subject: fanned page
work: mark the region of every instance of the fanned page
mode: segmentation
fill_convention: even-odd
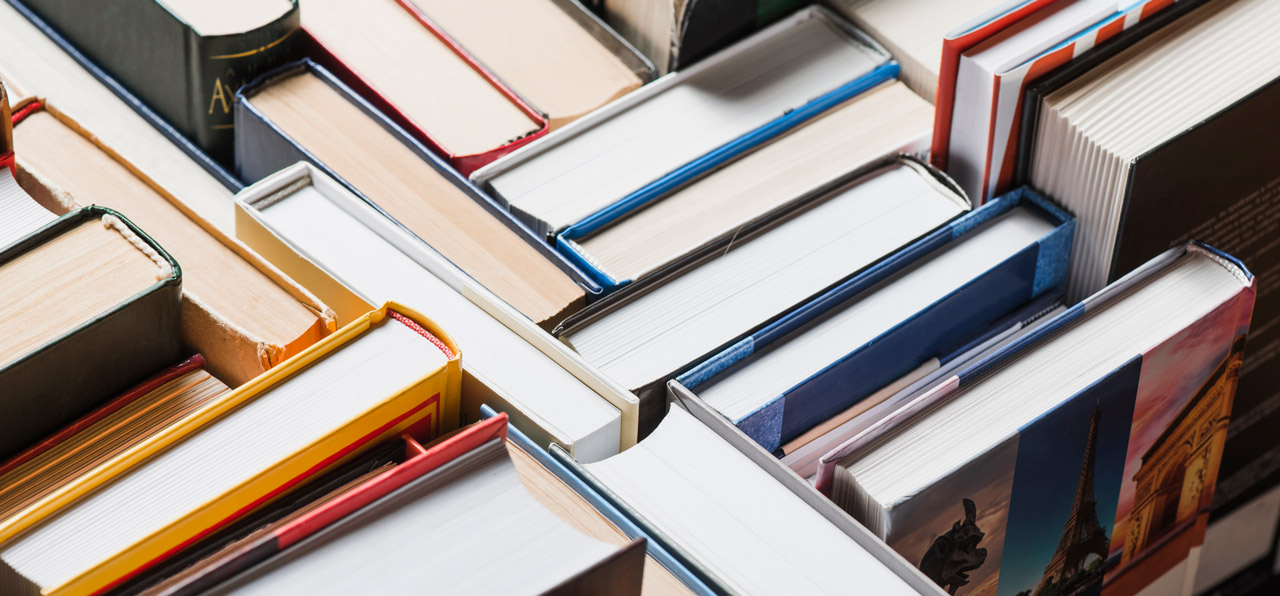
[[[327,83],[311,73],[301,73],[267,86],[248,99],[271,123],[437,251],[536,323],[554,323],[581,306],[586,295],[575,283],[517,233],[511,230],[391,133]]]
[[[835,0],[831,5],[886,47],[902,65],[902,80],[914,91],[932,103],[935,98],[944,39],[955,30],[993,11],[1015,3],[1010,0]]]
[[[565,124],[640,86],[640,78],[576,22],[554,0],[528,0],[520,2],[505,0],[412,0],[410,1],[536,108],[546,113],[553,129]]]
[[[647,521],[734,590],[747,594],[821,594],[833,596],[847,594],[905,595],[917,593],[887,567],[760,468],[678,406],[672,407],[659,427],[648,438],[618,456],[584,467],[607,487],[628,502]]]
[[[21,188],[13,174],[6,168],[0,168],[0,215],[0,249],[5,248],[54,220],[57,216],[37,202]]]
[[[648,183],[830,91],[865,74],[882,62],[882,57],[823,18],[813,16],[796,22],[782,23],[729,48],[655,93],[615,114],[593,120],[590,127],[489,180],[496,193],[515,210],[555,232],[615,202]]]
[[[229,235],[233,229],[231,201],[232,193],[203,168],[61,49],[7,2],[0,3],[0,71],[0,77],[6,84],[17,83],[25,94],[51,98],[59,109],[73,118],[99,139],[213,225]],[[15,92],[10,94],[13,100],[21,97]]]
[[[537,131],[543,125],[530,117],[395,0],[301,0],[301,15],[304,29],[399,111],[453,155],[472,155],[492,150]]]
[[[634,280],[747,223],[885,155],[922,148],[926,144],[932,121],[932,107],[897,81],[885,83],[817,117],[792,132],[686,186],[577,243],[591,262],[616,280]]]
[[[96,491],[55,512],[31,530],[0,546],[0,558],[13,571],[46,590],[62,586],[138,544],[142,540],[197,511],[217,505],[218,500],[325,437],[332,435],[447,363],[447,357],[436,344],[398,320],[390,318],[236,408],[179,440],[176,444],[114,478]]]
[[[1014,255],[1030,247],[1054,229],[1054,225],[1025,208],[1015,208],[948,247],[943,248],[794,333],[787,339],[776,342],[715,377],[711,383],[698,388],[698,395],[731,420],[740,420],[774,398],[781,396],[849,353],[866,345]]]
[[[578,532],[536,501],[525,489],[501,439],[496,439],[396,491],[330,529],[303,541],[275,560],[258,567],[212,593],[223,595],[269,595],[299,593],[320,595],[429,593],[436,594],[540,594],[606,560],[616,548]]]
[[[727,246],[723,254],[660,284],[651,291],[620,304],[596,320],[567,330],[563,338],[588,360],[625,387],[636,389],[663,378],[840,280],[850,276],[965,211],[965,207],[929,175],[913,166],[895,165],[871,173],[755,238]]]
[[[531,419],[546,420],[576,456],[593,461],[618,452],[620,419],[618,410],[532,345],[329,200],[314,185],[307,185],[258,209],[263,221],[308,259],[324,264],[326,270],[351,288],[376,302],[394,299],[427,313],[456,339],[466,356],[464,366]]]
[[[199,346],[209,359],[210,370],[234,385],[248,380],[266,365],[259,365],[249,374],[240,369],[242,360],[259,361],[263,356],[258,347],[250,346],[251,353],[226,353],[228,341],[222,340],[217,351],[200,345],[198,334],[223,336],[227,331],[213,330],[203,319],[221,319],[218,323],[257,340],[262,351],[280,350],[299,341],[308,346],[326,326],[321,313],[299,300],[234,250],[216,239],[148,184],[90,140],[48,112],[34,112],[13,128],[19,167],[53,195],[49,199],[63,202],[50,207],[66,210],[75,205],[97,204],[118,210],[145,231],[176,259],[183,269],[184,311],[184,342]]]

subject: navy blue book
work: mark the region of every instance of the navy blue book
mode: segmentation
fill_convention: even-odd
[[[727,417],[770,452],[817,425],[855,406],[870,407],[866,400],[886,387],[907,385],[937,369],[946,355],[957,351],[1034,299],[1061,289],[1069,257],[1074,219],[1029,188],[1021,188],[961,217],[923,243],[886,260],[864,274],[835,287],[725,349],[678,377],[678,381]]]

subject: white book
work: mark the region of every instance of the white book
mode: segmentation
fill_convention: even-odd
[[[631,509],[687,556],[693,558],[733,591],[744,594],[874,594],[878,595],[919,594],[906,580],[761,468],[682,408],[673,406],[656,430],[630,450],[603,461],[583,466],[597,481],[628,504]]]
[[[567,324],[560,337],[605,374],[633,391],[662,392],[661,383],[714,351],[832,285],[874,263],[967,210],[967,203],[915,162],[897,161],[844,185],[802,211],[751,238],[732,243],[710,259],[664,279],[656,280],[643,290],[581,313],[580,323]],[[645,420],[656,416],[656,404],[642,396]]]
[[[595,379],[563,346],[519,315],[507,313],[501,321],[486,310],[501,309],[499,301],[421,242],[396,227],[381,214],[313,166],[301,162],[246,189],[237,198],[239,213],[249,218],[238,226],[243,238],[253,222],[265,228],[292,251],[373,304],[393,299],[429,315],[453,336],[466,355],[463,369],[483,382],[495,395],[479,397],[499,400],[489,405],[507,412],[518,426],[543,446],[555,441],[586,461],[610,456],[635,441],[634,398]],[[481,400],[464,394],[464,409],[476,416]],[[540,342],[541,348],[530,343],[529,336]],[[631,412],[625,418],[619,406]],[[590,378],[595,388],[579,377]],[[601,396],[613,395],[614,403]]]
[[[512,153],[472,174],[472,179],[489,190],[538,233],[554,233],[614,203],[668,173],[873,70],[887,59],[883,51],[854,36],[832,15],[817,7],[803,10],[679,73],[666,76]]]
[[[19,184],[7,168],[0,168],[0,205],[0,249],[5,248],[56,219],[55,215],[35,201]]]

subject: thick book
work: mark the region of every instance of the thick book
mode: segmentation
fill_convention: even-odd
[[[233,126],[232,103],[236,89],[259,74],[293,58],[300,45],[298,4],[296,0],[243,0],[214,6],[192,0],[132,0],[84,4],[73,0],[10,0],[15,6],[22,5],[140,99],[223,166],[232,164]]]
[[[682,2],[671,0],[588,0],[598,6],[607,21],[636,46],[655,64],[660,75],[685,68],[801,7],[805,2],[801,0],[689,0]]]
[[[708,245],[670,270],[627,286],[569,318],[553,333],[606,375],[639,395],[642,436],[661,416],[665,382],[835,286],[905,265],[910,259],[890,260],[890,267],[876,267],[900,251],[915,256],[953,234],[950,223],[970,210],[969,204],[944,175],[911,157],[897,157],[862,168],[821,187],[764,227]]]
[[[283,590],[311,593],[336,593],[367,590],[379,593],[400,593],[420,590],[425,582],[433,583],[433,594],[509,593],[562,595],[604,593],[640,595],[646,541],[640,539],[617,545],[590,537],[562,519],[535,498],[523,483],[519,468],[505,438],[506,418],[499,416],[474,425],[279,530],[276,540],[283,551],[210,591],[214,594],[277,594]]]
[[[816,5],[801,11],[691,67],[646,86],[471,174],[471,178],[532,228],[548,238],[596,212],[633,210],[756,146],[790,130],[827,109],[896,76],[897,67],[882,48],[834,14]]]
[[[578,356],[372,206],[311,164],[303,162],[289,167],[247,188],[237,198],[237,232],[241,239],[336,308],[340,322],[360,316],[373,304],[402,295],[408,305],[430,310],[434,318],[448,329],[469,355],[464,363],[463,420],[476,420],[483,402],[502,410],[543,448],[554,442],[585,459],[604,458],[636,442],[636,397],[603,379]]]
[[[552,453],[717,594],[842,594],[846,593],[917,594],[931,591],[927,581],[851,520],[835,522],[752,458],[681,406],[673,405],[656,431],[628,451],[598,463],[579,463],[560,451]]]
[[[193,210],[224,231],[231,230],[231,211],[227,209],[230,196],[241,185],[227,169],[220,166],[133,96],[45,26],[36,26],[40,20],[24,8],[0,1],[0,28],[7,33],[0,37],[0,77],[8,85],[17,87],[10,92],[15,102],[38,92],[46,97],[56,97],[60,108],[158,184],[169,189]]]
[[[301,19],[308,43],[307,55],[321,64],[410,135],[465,175],[503,155],[546,134],[549,129],[547,114],[539,110],[465,47],[411,0],[309,0]]]
[[[0,464],[0,520],[16,514],[29,505],[91,471],[95,467],[196,411],[203,405],[230,390],[204,370],[205,361],[198,353],[178,364],[164,369]]]
[[[43,207],[55,213],[64,213],[89,204],[105,205],[125,213],[151,233],[182,264],[184,276],[183,343],[206,356],[209,370],[230,386],[240,385],[305,348],[336,329],[332,310],[249,249],[190,211],[170,191],[157,185],[52,104],[28,100],[13,115],[19,182]]]
[[[75,210],[38,229],[0,251],[0,288],[5,314],[0,332],[6,339],[0,353],[0,391],[5,412],[0,440],[0,457],[10,457],[90,411],[152,373],[178,360],[181,348],[180,319],[183,274],[177,262],[147,234],[117,212],[97,206]]]
[[[119,455],[81,479],[26,508],[21,515],[0,522],[0,585],[15,586],[15,593],[70,594],[97,593],[117,585],[194,541],[294,488],[313,474],[340,464],[390,438],[409,431],[429,439],[454,429],[458,425],[461,375],[459,351],[451,339],[426,318],[398,304],[388,303],[236,390],[204,406],[200,411]],[[45,555],[51,547],[60,553],[56,558]]]
[[[883,82],[818,115],[784,135],[767,142],[697,178],[661,194],[640,209],[606,209],[570,226],[555,237],[556,248],[587,271],[608,291],[669,267],[700,248],[727,237],[747,233],[831,180],[895,154],[925,155],[933,108],[896,80]]]
[[[642,60],[603,23],[588,17],[589,13],[575,0],[537,0],[512,4],[504,0],[476,0],[465,2],[446,0],[410,0],[407,5],[438,26],[469,53],[538,110],[546,114],[549,128],[554,130],[639,87],[653,78],[652,67]]]
[[[1035,299],[1062,286],[1070,252],[1073,218],[1027,187],[993,201],[952,223],[950,235],[937,236],[933,244],[914,247],[913,252],[893,255],[853,281],[839,285],[683,373],[676,379],[724,414],[769,452],[919,368],[936,366],[938,359],[978,339],[982,333]]]
[[[1269,508],[1264,498],[1280,484],[1274,428],[1280,421],[1275,405],[1280,377],[1280,295],[1267,282],[1280,265],[1272,246],[1275,233],[1270,219],[1276,211],[1275,181],[1280,173],[1269,160],[1258,158],[1280,148],[1275,135],[1280,129],[1275,107],[1280,104],[1280,72],[1274,61],[1258,58],[1270,54],[1273,38],[1259,31],[1280,19],[1274,2],[1181,2],[1105,46],[1096,47],[1097,57],[1069,67],[1028,91],[1028,103],[1036,117],[1020,149],[1026,179],[1079,213],[1092,212],[1078,221],[1077,246],[1086,245],[1072,266],[1073,285],[1083,294],[1125,273],[1144,259],[1188,238],[1202,239],[1238,257],[1259,275],[1260,283],[1249,349],[1241,377],[1214,508],[1215,520],[1254,506]],[[1080,106],[1097,102],[1074,91],[1097,79],[1130,82],[1136,73],[1151,73],[1146,87],[1097,85],[1122,124],[1145,135],[1117,134],[1115,128],[1084,124],[1076,110],[1054,108],[1068,98]],[[1275,560],[1276,525],[1264,522],[1268,539],[1221,542],[1227,567],[1218,574],[1225,593],[1248,588],[1233,587],[1228,570],[1240,563]],[[1115,147],[1114,158],[1083,170],[1079,152],[1091,148]],[[1241,569],[1240,585],[1275,580],[1267,563]],[[1093,139],[1076,150],[1061,151],[1065,126],[1076,127]],[[1148,64],[1184,61],[1184,67],[1168,71],[1153,70]],[[1223,63],[1239,66],[1242,71],[1221,80]],[[1082,188],[1089,183],[1111,189],[1105,196]],[[1179,105],[1177,112],[1152,106]]]
[[[252,183],[298,161],[308,161],[342,183],[417,236],[536,323],[548,328],[584,305],[587,296],[599,293],[601,288],[427,148],[322,67],[306,59],[266,75],[242,89],[237,100],[237,174]]]
[[[950,593],[1044,593],[1161,594],[1191,593],[1221,461],[1256,290],[1254,278],[1236,259],[1198,242],[1169,250],[1019,340],[951,378],[824,457],[816,485]]]

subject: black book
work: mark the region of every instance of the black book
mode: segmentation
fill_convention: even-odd
[[[69,0],[9,0],[15,5],[30,11],[95,64],[223,166],[232,165],[234,93],[241,85],[273,67],[294,59],[302,45],[298,0],[241,0],[212,3],[195,0],[120,0],[89,2]]]

